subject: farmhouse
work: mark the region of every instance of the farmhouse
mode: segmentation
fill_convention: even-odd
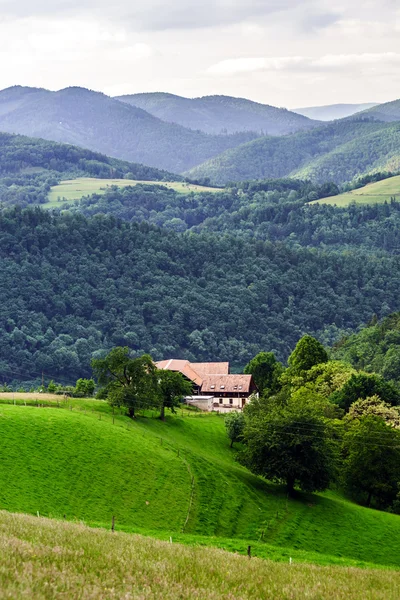
[[[259,393],[252,375],[236,374],[230,374],[229,362],[213,363],[191,363],[186,360],[169,359],[156,363],[157,368],[179,372],[193,384],[193,395],[185,399],[188,404],[195,405],[203,410],[225,412],[242,410],[252,395]]]

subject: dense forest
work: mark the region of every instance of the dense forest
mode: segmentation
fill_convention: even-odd
[[[296,133],[290,136],[260,138],[224,153],[189,171],[188,176],[198,179],[207,177],[216,184],[252,179],[275,178],[291,176],[308,177],[318,182],[333,181],[339,184],[349,181],[356,177],[374,170],[396,170],[400,168],[400,123],[382,123],[374,121],[371,117],[365,117],[336,121],[310,131]]]
[[[149,352],[155,359],[176,356],[193,360],[229,360],[239,369],[261,349],[274,350],[282,361],[304,332],[313,333],[328,345],[369,320],[372,315],[384,316],[400,308],[398,290],[399,256],[358,250],[350,252],[326,252],[258,240],[246,240],[230,235],[177,233],[149,225],[123,222],[112,217],[99,215],[88,219],[80,214],[64,213],[58,216],[42,210],[14,208],[0,213],[0,274],[2,282],[0,297],[0,370],[6,381],[31,380],[42,372],[59,381],[74,381],[79,377],[90,374],[90,361],[105,349],[118,345],[128,345],[138,354]]]
[[[127,162],[73,146],[30,137],[0,133],[0,201],[4,204],[16,204],[23,206],[30,204],[45,204],[51,186],[57,184],[60,180],[84,176],[103,178],[126,178],[131,179],[160,181],[181,180],[179,176],[147,166]]]
[[[103,195],[95,194],[69,206],[70,210],[90,216],[98,214],[109,214],[122,219],[135,222],[146,222],[178,232],[190,231],[234,235],[238,238],[287,242],[291,247],[308,246],[342,250],[346,247],[362,247],[366,249],[379,249],[395,252],[400,251],[400,203],[393,201],[387,204],[363,205],[351,205],[345,209],[327,205],[309,204],[309,201],[336,193],[339,189],[333,184],[319,186],[306,181],[286,180],[275,180],[253,183],[244,183],[240,189],[228,189],[220,193],[197,193],[183,194],[161,186],[139,185],[122,189],[112,187]]]
[[[333,357],[348,362],[358,369],[362,369],[368,372],[374,372],[382,374],[386,378],[400,383],[400,313],[395,313],[378,322],[377,318],[375,315],[368,326],[357,333],[343,339],[335,345],[333,352]]]

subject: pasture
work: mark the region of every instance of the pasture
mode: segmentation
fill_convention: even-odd
[[[0,508],[11,512],[39,514],[50,518],[82,521],[89,525],[108,528],[114,515],[117,529],[167,540],[171,537],[186,545],[215,546],[239,553],[246,553],[247,545],[251,545],[254,556],[282,561],[292,557],[299,562],[307,563],[400,568],[400,516],[359,507],[336,492],[308,495],[298,493],[296,498],[287,498],[284,488],[255,477],[234,460],[238,448],[230,449],[225,432],[223,417],[213,414],[203,415],[184,410],[175,415],[168,415],[166,423],[159,421],[156,413],[145,412],[134,422],[102,401],[92,399],[48,400],[38,406],[36,400],[15,400],[0,400],[0,455],[3,459],[0,474]]]
[[[313,566],[286,562],[280,563],[230,554],[215,548],[186,547],[176,543],[164,542],[140,536],[89,528],[81,523],[71,523],[0,511],[0,597],[16,600],[31,598],[46,600],[77,598],[81,600],[110,600],[119,598],[149,600],[191,600],[195,599],[222,600],[290,600],[331,598],[335,600],[397,600],[400,595],[400,571]]]
[[[139,180],[119,179],[76,178],[78,179],[62,181],[60,184],[52,187],[48,197],[48,203],[42,206],[49,208],[57,207],[65,203],[81,199],[82,197],[94,194],[104,194],[106,190],[112,186],[123,187],[135,186],[139,184],[163,186],[181,193],[200,192],[216,192],[221,191],[220,189],[191,184],[183,182],[137,181]]]
[[[388,202],[394,197],[400,202],[400,176],[395,176],[381,181],[369,184],[361,188],[335,196],[321,199],[310,202],[310,204],[322,204],[335,205],[339,207],[345,207],[354,202],[358,204],[372,204]]]

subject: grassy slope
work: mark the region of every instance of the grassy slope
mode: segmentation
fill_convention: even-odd
[[[196,192],[218,192],[218,189],[180,182],[138,181],[140,180],[116,179],[78,178],[78,179],[62,181],[59,185],[53,186],[49,194],[49,202],[44,206],[47,208],[60,206],[59,198],[66,201],[80,200],[83,196],[90,195],[95,193],[100,194],[104,193],[107,187],[112,186],[124,187],[135,186],[139,184],[152,185],[161,185],[183,193]]]
[[[6,406],[0,406],[0,454],[3,460],[0,475],[0,508],[18,512],[39,513],[47,516],[83,519],[88,523],[108,526],[114,513],[119,528],[147,533],[168,539],[169,535],[183,542],[218,546],[241,552],[251,543],[256,555],[281,560],[290,555],[302,561],[347,564],[374,563],[381,565],[400,566],[400,517],[359,507],[331,493],[299,498],[287,501],[282,489],[256,478],[233,461],[234,453],[228,447],[221,416],[172,417],[164,424],[155,419],[143,418],[134,423],[119,415],[113,425],[108,405],[94,401],[73,401],[74,411]],[[182,534],[190,505],[189,518]],[[194,475],[193,499],[191,482]],[[264,541],[259,540],[264,530]]]
[[[340,206],[340,207],[347,206],[353,202],[360,204],[371,204],[389,202],[392,197],[400,198],[400,176],[396,176],[374,183],[368,184],[367,186],[344,193],[337,196],[325,198],[309,203],[312,204],[326,204]]]
[[[83,525],[59,522],[0,512],[0,597],[16,600],[22,598],[49,599],[76,598],[83,600],[127,598],[170,600],[174,599],[245,600],[271,599],[282,600],[333,598],[339,600],[395,600],[400,595],[400,573],[383,570],[379,571],[292,564],[280,564],[232,555],[216,549],[190,548],[135,536],[89,529]]]

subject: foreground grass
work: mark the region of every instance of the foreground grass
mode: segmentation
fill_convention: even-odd
[[[140,184],[151,185],[161,185],[181,193],[198,192],[217,192],[221,190],[213,188],[181,182],[137,181],[139,180],[117,179],[76,178],[78,179],[63,181],[59,184],[51,188],[48,198],[48,202],[43,206],[48,208],[59,207],[64,202],[78,200],[85,196],[93,194],[104,194],[107,188],[111,186],[126,187]]]
[[[390,202],[391,197],[394,197],[400,200],[400,176],[395,176],[381,181],[369,184],[361,188],[335,196],[321,199],[309,203],[312,204],[324,204],[335,205],[339,207],[344,207],[354,202],[358,204],[372,204]]]
[[[20,398],[16,405],[0,404],[0,508],[11,511],[84,521],[88,524],[109,528],[114,515],[119,530],[142,533],[163,539],[173,538],[183,543],[216,546],[243,553],[251,543],[255,556],[286,561],[289,555],[301,561],[323,564],[374,565],[400,567],[400,517],[358,506],[333,492],[310,495],[298,494],[297,498],[288,499],[282,488],[255,477],[234,460],[236,451],[229,448],[222,417],[214,415],[196,415],[187,411],[180,411],[163,423],[149,413],[133,422],[122,414],[114,414],[107,403],[91,399],[47,400],[44,404],[54,408],[46,408],[24,405]]]
[[[400,573],[387,570],[373,570],[276,563],[227,553],[218,549],[186,547],[132,535],[90,529],[80,524],[73,524],[26,516],[0,512],[0,598],[14,600],[29,598],[37,600],[65,599],[94,600],[128,599],[235,600],[259,599],[272,600],[318,599],[331,598],[337,600],[397,600],[400,596]]]

